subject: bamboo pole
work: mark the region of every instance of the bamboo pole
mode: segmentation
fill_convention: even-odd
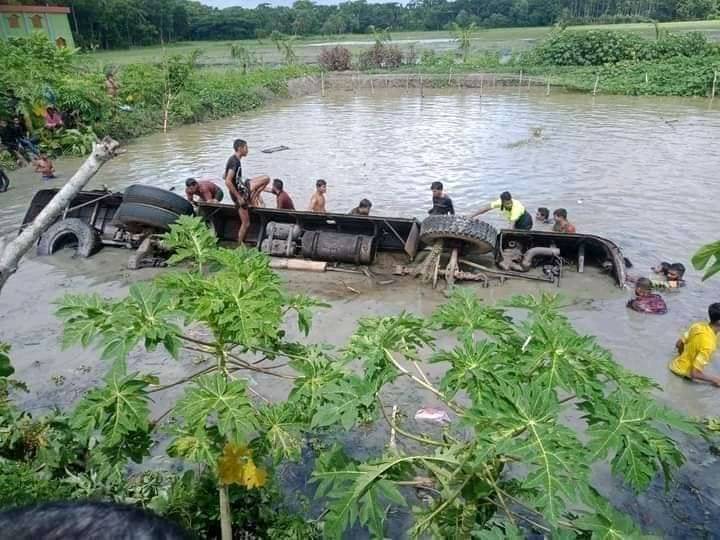
[[[645,84],[649,84],[649,77],[647,71],[645,74]]]
[[[371,75],[369,79],[370,80],[371,94],[374,94],[374,89],[373,76]]]
[[[424,97],[423,80],[422,73],[419,73],[420,91],[420,96],[423,97]]]
[[[409,83],[410,77],[409,73],[406,77],[406,93],[409,92]]]
[[[321,72],[321,96],[324,97],[325,95],[325,87],[324,76],[324,72]]]
[[[518,86],[520,87],[522,86],[523,76],[523,71],[521,68],[519,76],[519,82]]]
[[[718,72],[719,71],[715,70],[714,75],[712,87],[711,97],[711,101],[715,97],[716,93],[718,78]]]
[[[452,68],[450,68],[449,73],[448,80],[448,84],[447,82],[448,88],[451,84],[452,76]]]
[[[593,95],[596,95],[599,83],[600,75],[598,74],[600,73],[596,74],[596,78],[593,91]]]
[[[483,94],[483,88],[484,78],[484,74],[481,75],[480,86],[480,95],[482,98]]]
[[[549,96],[551,91],[550,77],[546,77],[546,96]]]

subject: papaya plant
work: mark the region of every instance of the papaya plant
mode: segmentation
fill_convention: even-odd
[[[234,485],[251,492],[273,478],[279,463],[298,460],[308,440],[383,421],[398,440],[364,460],[347,454],[337,445],[316,454],[312,480],[317,500],[324,503],[323,533],[326,538],[340,538],[352,527],[361,525],[375,538],[386,538],[386,519],[391,507],[411,506],[414,522],[408,534],[415,538],[519,538],[529,531],[563,537],[636,537],[642,534],[632,520],[617,510],[595,489],[590,469],[603,464],[635,491],[643,491],[660,471],[668,483],[685,458],[671,435],[673,429],[697,435],[698,426],[653,399],[654,383],[621,367],[593,338],[579,334],[563,314],[556,296],[518,297],[501,306],[486,306],[469,289],[458,292],[429,318],[408,313],[362,319],[343,349],[288,340],[286,330],[293,319],[302,336],[309,333],[313,310],[323,304],[302,295],[287,295],[265,256],[254,250],[221,248],[212,234],[197,218],[182,217],[164,240],[187,268],[132,287],[126,298],[107,299],[94,295],[67,296],[58,304],[66,345],[95,346],[111,365],[105,386],[87,393],[75,410],[74,422],[81,435],[97,439],[98,459],[116,463],[142,459],[149,454],[154,430],[161,427],[172,437],[166,452],[173,458],[210,470],[216,482],[223,539],[231,536],[227,486]],[[416,389],[442,402],[455,421],[430,433],[417,432],[388,411],[390,386]],[[138,348],[161,349],[180,362],[199,361],[182,380],[162,382],[141,373],[128,373],[127,356]],[[150,420],[149,404],[152,393],[182,386],[182,396],[158,419]],[[286,398],[274,402],[247,381],[254,374],[275,377],[287,386]],[[424,364],[441,364],[445,374],[437,381],[427,376]],[[528,314],[513,319],[508,309]],[[414,496],[414,488],[427,494],[422,500]]]

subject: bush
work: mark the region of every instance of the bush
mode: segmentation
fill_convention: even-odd
[[[323,48],[323,49],[318,59],[319,64],[327,71],[345,71],[351,69],[352,58],[351,53],[346,47],[336,46],[330,49]]]
[[[547,65],[570,66],[595,66],[630,61],[658,60],[681,56],[686,57],[708,54],[712,49],[704,35],[696,32],[684,34],[667,34],[656,40],[651,41],[629,32],[602,30],[578,31],[568,30],[551,33],[533,52],[534,62]]]
[[[369,49],[361,53],[359,57],[360,69],[374,69],[381,68],[386,69],[397,68],[402,64],[403,58],[401,50],[396,45],[390,45],[376,40],[376,43]]]

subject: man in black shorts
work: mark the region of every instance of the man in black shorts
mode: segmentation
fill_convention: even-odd
[[[248,146],[245,140],[237,139],[233,142],[234,154],[228,159],[223,176],[232,199],[238,211],[241,223],[238,234],[238,242],[243,243],[250,225],[249,207],[255,205],[260,193],[266,189],[270,181],[270,177],[266,175],[259,176],[243,180],[241,158],[248,156]]]

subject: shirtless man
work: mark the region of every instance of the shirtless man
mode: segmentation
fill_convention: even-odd
[[[196,195],[202,202],[221,202],[224,196],[223,192],[217,185],[210,181],[206,180],[202,180],[198,181],[194,178],[190,178],[186,180],[186,189],[185,191],[187,200],[194,204]]]
[[[270,177],[266,175],[257,176],[249,179],[243,179],[241,159],[248,155],[248,146],[245,140],[236,139],[233,144],[234,152],[227,162],[223,176],[227,187],[238,211],[241,223],[238,233],[238,242],[243,243],[250,225],[250,219],[249,208],[252,202],[257,200],[262,192],[266,189],[270,181]]]
[[[325,194],[327,190],[327,184],[325,180],[319,179],[316,183],[316,192],[312,195],[309,206],[309,211],[314,212],[322,213],[326,213],[326,199]]]

